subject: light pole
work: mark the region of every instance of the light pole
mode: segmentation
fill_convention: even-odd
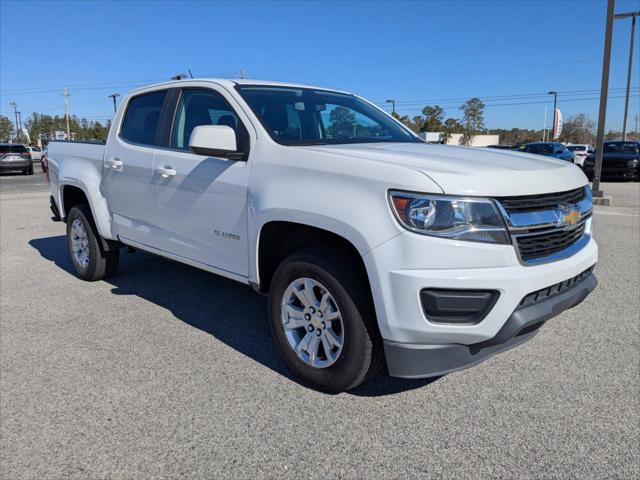
[[[113,99],[114,114],[115,113],[117,112],[116,98],[121,95],[118,93],[114,93],[108,96],[108,97]]]
[[[15,119],[16,137],[16,138],[19,143],[20,137],[18,126],[18,117],[17,106],[16,102],[12,101],[11,103],[10,101],[10,106],[12,106],[14,110]]]
[[[554,91],[549,91],[548,94],[550,95],[554,95],[553,119],[552,130],[552,135],[551,140],[554,140],[556,135],[556,130],[557,112],[556,114],[557,98],[558,92]]]
[[[626,89],[625,104],[622,131],[622,140],[625,141],[626,139],[627,119],[631,77],[634,41],[634,35],[636,19],[636,16],[640,15],[640,12],[628,12],[614,15],[614,19],[622,19],[630,17],[632,18],[631,32],[629,54],[628,68]]]
[[[600,190],[600,179],[602,166],[604,135],[607,103],[611,53],[612,34],[614,15],[615,0],[608,0],[606,21],[604,50],[599,111],[596,139],[596,155],[594,169],[594,174],[592,188],[592,193],[594,197],[604,197],[604,192]]]
[[[391,103],[392,105],[392,114],[395,114],[396,112],[395,108],[396,102],[394,99],[388,99],[387,98],[386,103]]]

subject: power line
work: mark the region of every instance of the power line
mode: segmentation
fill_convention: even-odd
[[[144,85],[153,83],[157,83],[165,81],[169,81],[169,77],[159,78],[141,80],[133,80],[118,84],[96,83],[87,83],[74,85],[69,87],[75,91],[120,88],[131,86]],[[5,92],[1,92],[1,95],[20,95],[44,93],[55,92],[59,91],[64,86],[44,86],[40,87],[35,87],[27,89],[21,89]],[[206,74],[201,78],[208,77],[218,77],[233,76],[237,75],[237,72],[226,72],[224,73],[216,73]]]
[[[494,95],[490,96],[486,95],[473,95],[462,97],[436,98],[406,100],[396,101],[400,105],[422,104],[424,105],[433,104],[441,102],[461,101],[465,101],[472,97],[476,97],[484,100],[521,99],[541,97],[547,97],[547,92],[539,92],[537,93],[530,93],[502,95]],[[564,97],[566,96],[571,97],[581,95],[590,95],[599,92],[599,89],[592,89],[590,90],[559,91]],[[610,92],[624,91],[626,88],[611,88]],[[375,102],[376,105],[383,106],[386,102]],[[635,89],[639,89],[640,85],[632,88]]]
[[[401,79],[414,78],[418,78],[439,77],[443,76],[465,74],[489,72],[514,70],[525,69],[531,69],[541,67],[545,67],[598,62],[600,59],[585,59],[581,60],[575,60],[549,63],[531,64],[517,65],[506,67],[492,67],[480,69],[466,70],[446,72],[439,71],[425,74],[403,75],[388,77],[368,77],[355,80],[348,80],[341,83],[345,84],[355,84],[375,81]]]
[[[469,47],[460,47],[445,49],[437,49],[436,51],[432,48],[427,51],[424,48],[417,51],[409,51],[400,55],[396,53],[381,56],[365,57],[360,56],[354,59],[346,59],[344,60],[304,65],[279,67],[277,72],[296,70],[305,70],[317,68],[327,68],[336,67],[341,64],[353,65],[353,64],[403,61],[407,59],[417,60],[421,55],[427,54],[430,59],[434,57],[450,55],[457,52],[472,51],[479,51],[486,52],[488,48],[501,46],[506,44],[511,45],[532,45],[537,46],[542,42],[548,40],[556,40],[566,38],[571,38],[592,36],[591,32],[581,34],[571,35],[561,34],[538,38],[534,40],[519,41],[508,40],[479,44]]]
[[[489,103],[485,104],[485,108],[508,106],[520,106],[524,105],[545,104],[549,103],[548,99],[543,101],[519,102],[501,103],[497,103],[493,104]],[[564,99],[563,102],[588,101],[599,100],[599,96],[595,97],[583,98],[568,99]],[[420,111],[422,109],[416,108],[417,109],[411,109],[403,110],[402,113],[408,113]],[[457,104],[453,105],[440,105],[441,107],[446,108],[456,108],[459,106]],[[624,98],[624,95],[619,95],[617,96],[609,96],[610,99]],[[640,97],[640,93],[639,95],[631,95],[630,98]]]

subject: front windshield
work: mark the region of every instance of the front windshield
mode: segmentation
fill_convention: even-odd
[[[237,89],[275,141],[284,145],[319,145],[386,142],[421,143],[419,139],[380,111],[366,102],[352,95],[335,92],[291,87],[263,86],[236,86]]]
[[[629,152],[638,153],[639,147],[637,142],[608,142],[610,143],[605,143],[603,148],[603,152]]]
[[[585,146],[569,146],[567,147],[570,151],[577,152],[583,152],[587,150],[587,147]]]

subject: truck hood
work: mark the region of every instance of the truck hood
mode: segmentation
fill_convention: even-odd
[[[547,193],[571,190],[587,184],[587,179],[579,168],[568,161],[518,152],[502,150],[417,143],[373,143],[369,144],[330,145],[302,147],[306,150],[394,164],[416,170],[426,175],[440,186],[443,191],[448,194],[487,196],[514,196]]]

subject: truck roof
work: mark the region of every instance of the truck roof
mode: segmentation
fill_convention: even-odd
[[[205,77],[205,78],[187,78],[179,80],[172,80],[137,88],[130,92],[133,92],[154,87],[178,85],[187,82],[195,81],[214,82],[225,86],[229,88],[233,88],[237,85],[252,85],[273,86],[299,88],[306,88],[338,92],[347,94],[351,93],[340,90],[324,87],[292,83],[265,80],[245,79],[234,79],[212,78]]]

